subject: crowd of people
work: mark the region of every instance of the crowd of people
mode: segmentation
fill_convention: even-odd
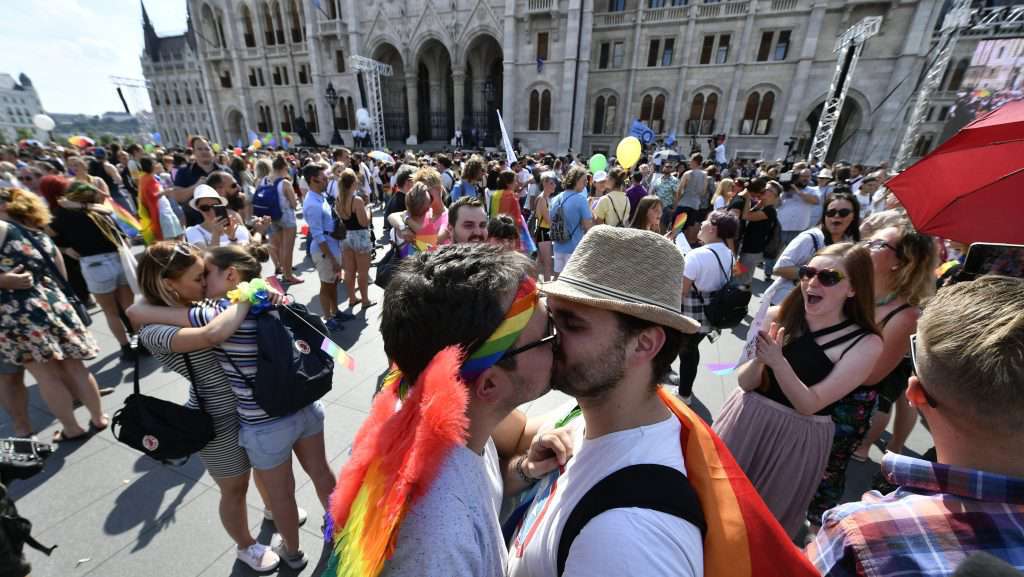
[[[0,398],[18,437],[32,436],[23,371],[28,369],[61,428],[54,441],[76,441],[108,427],[99,386],[85,363],[99,354],[88,310],[98,306],[125,363],[150,354],[191,383],[188,405],[211,415],[216,434],[199,455],[220,489],[219,516],[243,563],[258,571],[304,568],[310,559],[299,547],[298,529],[308,515],[296,505],[292,454],[312,480],[324,511],[329,558],[323,574],[522,576],[589,575],[949,575],[973,553],[986,552],[1024,570],[1024,471],[1014,449],[1024,438],[1019,380],[1024,376],[1024,279],[987,277],[938,289],[937,264],[963,258],[966,246],[918,233],[895,197],[884,188],[888,166],[711,159],[651,154],[626,167],[611,158],[606,170],[591,170],[583,157],[538,153],[515,159],[485,151],[385,154],[336,149],[230,150],[193,136],[187,148],[1,149],[0,160]],[[313,279],[319,280],[318,314],[329,334],[375,305],[369,285],[383,287],[380,328],[390,367],[344,469],[331,472],[324,451],[324,408],[318,400],[284,416],[271,416],[254,397],[259,311],[242,297],[268,260],[282,289]],[[772,305],[752,331],[755,353],[735,369],[736,386],[710,428],[690,409],[704,349],[724,331],[715,309],[725,288],[759,295]],[[860,502],[841,504],[849,462],[867,461],[893,416],[894,424],[874,487]],[[252,537],[244,503],[251,476],[282,539],[271,548]],[[557,415],[529,419],[517,408],[551,389],[574,397]],[[931,461],[902,454],[920,414],[936,444]],[[72,412],[78,400],[91,417],[84,428]],[[295,256],[312,264],[304,279]],[[728,519],[738,502],[747,515]],[[287,299],[271,289],[273,305]]]

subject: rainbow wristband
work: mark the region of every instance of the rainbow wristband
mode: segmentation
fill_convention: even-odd
[[[251,313],[255,314],[259,314],[273,307],[270,297],[269,285],[262,278],[258,278],[251,281],[244,281],[238,284],[236,288],[228,292],[226,296],[233,303],[237,303],[245,300],[251,304]]]

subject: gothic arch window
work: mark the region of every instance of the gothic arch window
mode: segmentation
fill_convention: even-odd
[[[617,106],[617,98],[614,94],[606,96],[599,96],[595,103],[593,126],[593,134],[615,134]]]
[[[306,106],[306,111],[305,120],[307,129],[311,132],[319,132],[317,113],[315,104],[312,102],[308,102]]]
[[[539,130],[540,95],[538,90],[532,90],[530,94],[529,103],[528,126],[529,130]]]
[[[763,96],[757,117],[757,122],[755,126],[755,133],[761,135],[765,135],[770,133],[772,125],[772,119],[775,93],[770,91],[766,91]]]
[[[223,45],[220,42],[220,34],[218,28],[218,24],[212,9],[209,4],[204,4],[201,10],[202,25],[203,33],[202,40],[207,43],[210,47],[219,48]]]
[[[743,118],[740,127],[740,134],[750,134],[765,135],[770,133],[772,126],[772,120],[775,96],[774,91],[766,90],[763,95],[755,91],[749,95],[745,105]]]
[[[641,109],[640,120],[645,123],[656,133],[663,133],[665,126],[664,119],[665,97],[663,94],[654,95],[648,94],[641,100]]]
[[[339,18],[339,12],[338,7],[335,0],[327,0],[326,11],[328,20],[335,20]]]
[[[265,40],[265,44],[269,46],[276,44],[274,32],[274,24],[269,5],[264,1],[260,6],[260,15],[263,22],[263,28]]]
[[[290,0],[291,39],[293,43],[300,43],[304,41],[305,37],[304,17],[301,5],[299,0]]]
[[[261,104],[257,104],[258,115],[257,130],[262,134],[271,130],[272,122],[271,115],[269,107]]]
[[[715,125],[715,118],[717,109],[718,97],[716,93],[710,93],[706,95],[701,92],[695,94],[691,103],[690,112],[685,128],[685,133],[694,135],[699,134],[703,135],[708,134],[713,134]]]
[[[243,35],[244,45],[249,48],[256,47],[256,38],[252,15],[251,11],[247,4],[242,3],[241,10],[243,29]]]
[[[551,94],[549,90],[546,89],[541,92],[540,113],[540,130],[551,130]]]
[[[282,106],[281,131],[286,132],[291,132],[293,129],[295,116],[294,115],[295,111],[293,105],[285,103]]]
[[[285,30],[283,14],[281,4],[278,0],[274,0],[272,7],[273,17],[275,26],[274,27],[277,44],[285,44]]]
[[[651,95],[647,95],[642,98],[641,107],[640,120],[649,124],[650,123],[653,106],[653,98]]]
[[[604,96],[598,96],[595,103],[593,118],[593,128],[592,132],[595,134],[601,134],[603,131],[605,123],[605,111],[606,101]]]
[[[354,130],[356,127],[355,122],[354,103],[352,97],[340,97],[337,104],[336,119],[336,125],[339,130]]]

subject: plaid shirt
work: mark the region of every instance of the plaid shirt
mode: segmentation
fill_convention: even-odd
[[[983,551],[1001,559],[1020,570],[1024,569],[1024,479],[934,463],[888,453],[881,464],[888,481],[901,486],[886,497],[875,491],[865,494],[862,501],[839,506],[825,513],[822,529],[807,550],[808,556],[824,576],[926,576],[951,575],[960,563],[972,553]]]

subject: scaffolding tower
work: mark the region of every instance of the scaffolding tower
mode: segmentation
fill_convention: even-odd
[[[815,158],[821,161],[825,160],[837,127],[854,70],[864,46],[865,41],[879,32],[882,20],[880,16],[865,18],[850,28],[837,40],[834,52],[838,53],[837,64],[828,95],[825,100],[807,160],[811,162]]]
[[[393,73],[391,65],[358,55],[353,55],[350,60],[352,69],[358,72],[362,72],[364,77],[369,109],[371,138],[374,148],[381,149],[386,147],[386,137],[380,76],[390,77]]]

